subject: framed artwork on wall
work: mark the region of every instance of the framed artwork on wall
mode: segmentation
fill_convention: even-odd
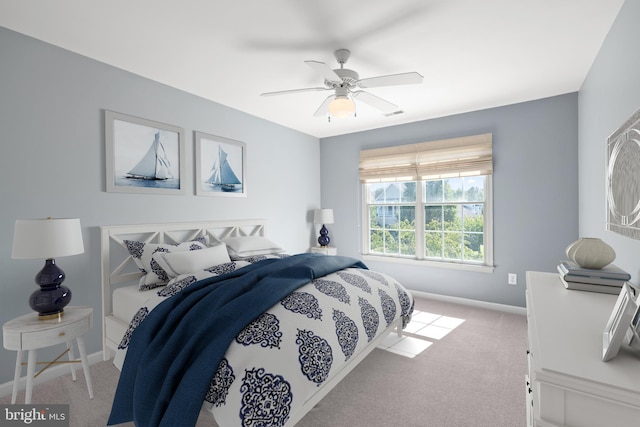
[[[607,139],[607,168],[606,183],[607,205],[607,229],[631,238],[640,239],[640,110],[638,110]]]
[[[164,194],[185,194],[185,152],[184,129],[175,126],[105,110],[106,181],[106,192]]]
[[[196,170],[196,195],[209,196],[245,197],[247,193],[246,182],[246,143],[196,131],[195,136]]]

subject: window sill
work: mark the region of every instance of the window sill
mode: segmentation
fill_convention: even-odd
[[[381,256],[363,254],[363,260],[366,261],[385,262],[401,264],[405,264],[425,267],[429,267],[449,269],[487,273],[493,273],[495,267],[483,265],[463,264],[451,262],[439,262],[427,260],[420,260],[408,258]]]

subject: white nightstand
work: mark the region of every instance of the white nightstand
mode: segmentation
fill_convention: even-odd
[[[327,255],[337,255],[337,248],[335,247],[327,246],[321,247],[323,246],[313,246],[315,247],[311,247],[311,253],[321,253]]]
[[[3,344],[5,349],[17,351],[17,355],[12,396],[12,404],[15,404],[22,367],[23,352],[28,349],[27,377],[26,381],[25,404],[30,404],[33,386],[33,380],[43,371],[54,364],[69,363],[71,367],[72,379],[76,381],[75,363],[81,362],[83,369],[90,399],[94,397],[83,336],[91,329],[93,308],[87,307],[66,307],[62,318],[47,320],[40,320],[35,312],[10,320],[3,325]],[[66,342],[67,350],[62,353],[52,362],[37,362],[37,349],[45,348]],[[72,342],[75,338],[80,355],[80,360],[75,360]],[[38,363],[46,364],[41,371],[35,374],[35,368]],[[58,361],[62,356],[69,352],[69,361]]]

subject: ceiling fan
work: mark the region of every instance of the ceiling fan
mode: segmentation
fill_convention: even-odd
[[[348,49],[337,49],[334,54],[337,61],[341,67],[337,69],[333,69],[323,62],[308,60],[304,62],[324,78],[324,86],[262,93],[261,96],[269,96],[305,92],[333,90],[334,94],[328,96],[316,111],[313,116],[322,116],[328,113],[329,121],[332,117],[345,117],[355,113],[355,106],[354,99],[361,101],[379,110],[386,116],[400,114],[404,112],[396,105],[370,93],[355,89],[422,83],[424,77],[416,72],[387,75],[361,79],[356,71],[344,68],[344,64],[348,61],[351,53]]]

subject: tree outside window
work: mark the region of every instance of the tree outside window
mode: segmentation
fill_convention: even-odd
[[[373,254],[463,263],[483,263],[485,259],[484,253],[486,176],[470,176],[420,181],[410,181],[366,184],[369,227],[369,252]],[[423,247],[417,248],[417,241],[425,242]],[[416,226],[416,220],[424,222],[423,226]]]

